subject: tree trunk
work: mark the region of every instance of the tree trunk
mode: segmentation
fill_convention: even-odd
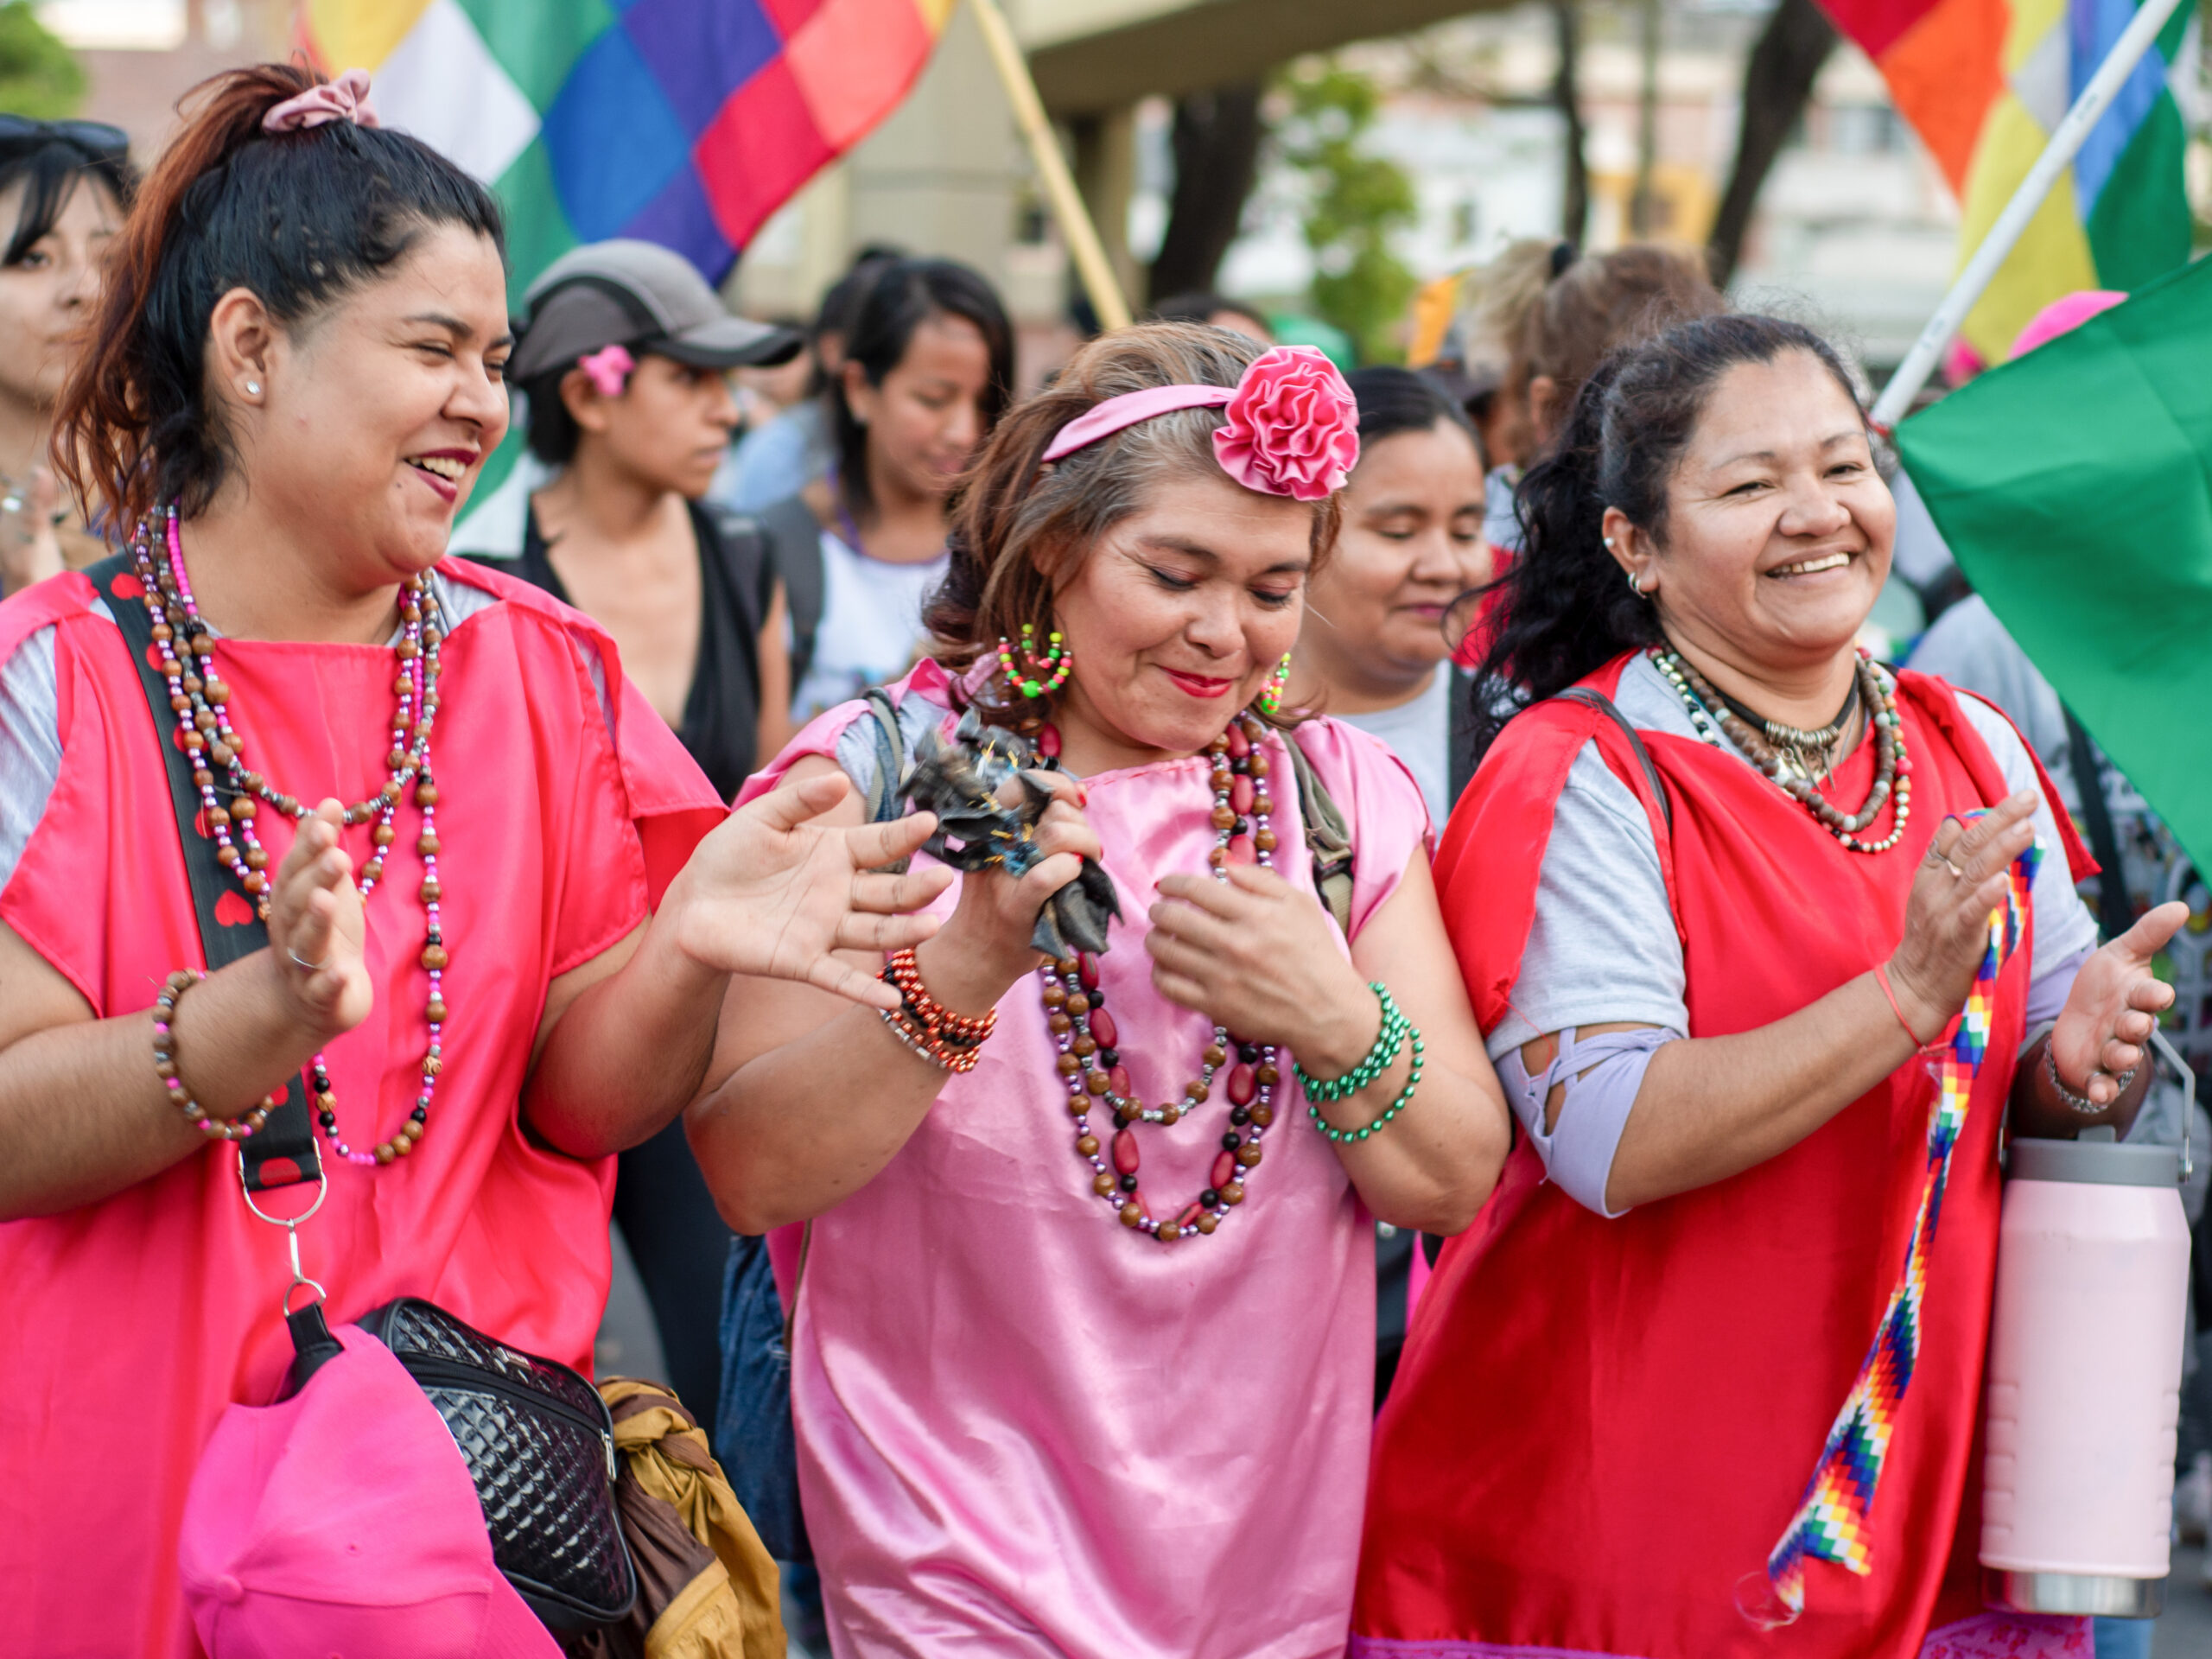
[[[1590,204],[1589,176],[1585,150],[1586,129],[1579,98],[1580,0],[1552,0],[1559,60],[1551,98],[1565,121],[1561,236],[1579,249],[1586,236]]]
[[[1261,118],[1262,83],[1255,79],[1185,96],[1177,100],[1171,137],[1176,175],[1167,226],[1149,275],[1148,293],[1153,302],[1179,293],[1212,289],[1223,258],[1237,234],[1246,200],[1255,181],[1262,130]]]
[[[1811,0],[1779,0],[1746,64],[1738,144],[1734,168],[1717,213],[1708,246],[1708,261],[1715,286],[1726,288],[1736,267],[1764,181],[1810,96],[1817,75],[1837,41],[1837,31]]]

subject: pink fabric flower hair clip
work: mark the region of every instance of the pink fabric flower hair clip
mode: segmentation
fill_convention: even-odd
[[[623,345],[613,344],[578,358],[577,364],[601,397],[613,398],[622,395],[629,375],[636,367],[635,359]]]
[[[263,130],[272,133],[309,130],[334,121],[344,120],[362,127],[377,128],[382,124],[369,100],[370,76],[365,70],[351,67],[330,82],[319,84],[273,106],[263,118]]]
[[[1247,488],[1307,502],[1320,501],[1344,486],[1358,459],[1357,408],[1352,390],[1326,355],[1313,346],[1271,347],[1247,367],[1236,388],[1190,385],[1153,387],[1106,399],[1061,429],[1041,458],[1050,463],[1137,423],[1172,411],[1195,407],[1225,406],[1227,418],[1211,435],[1217,458],[1231,478]]]

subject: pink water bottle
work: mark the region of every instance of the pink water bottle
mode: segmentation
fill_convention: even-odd
[[[1988,1605],[2015,1611],[2149,1618],[2161,1611],[2168,1560],[2190,1239],[2178,1188],[2187,1150],[2166,1146],[2016,1139],[2003,1200],[1987,1382],[1983,1527],[1980,1550]]]

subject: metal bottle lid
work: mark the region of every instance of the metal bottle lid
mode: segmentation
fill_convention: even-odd
[[[2181,1180],[2180,1149],[2173,1146],[2022,1138],[2010,1142],[2010,1179],[2166,1188],[2175,1188]]]

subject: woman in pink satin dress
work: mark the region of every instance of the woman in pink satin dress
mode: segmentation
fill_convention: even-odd
[[[969,710],[1035,741],[1052,798],[1035,831],[1033,868],[969,874],[938,900],[939,934],[885,967],[904,1004],[882,1016],[794,987],[758,987],[767,1015],[723,1046],[729,1080],[688,1114],[691,1140],[728,1221],[743,1232],[786,1228],[778,1275],[794,1318],[792,1389],[802,1493],[836,1654],[1335,1656],[1345,1642],[1372,1404],[1373,1217],[1448,1234],[1465,1227],[1491,1189],[1507,1147],[1507,1117],[1440,922],[1420,791],[1382,745],[1340,722],[1272,713],[1309,575],[1334,540],[1338,490],[1357,453],[1351,394],[1325,359],[1190,324],[1155,324],[1101,339],[999,428],[959,504],[950,574],[928,613],[938,650],[889,692],[908,753]],[[817,718],[742,799],[841,772],[869,792],[885,719],[856,702]],[[1083,855],[1100,861],[1120,900],[1105,952],[1047,958],[1031,944],[1041,903],[1077,875]],[[1317,899],[1292,742],[1348,822],[1354,858],[1344,930]]]

